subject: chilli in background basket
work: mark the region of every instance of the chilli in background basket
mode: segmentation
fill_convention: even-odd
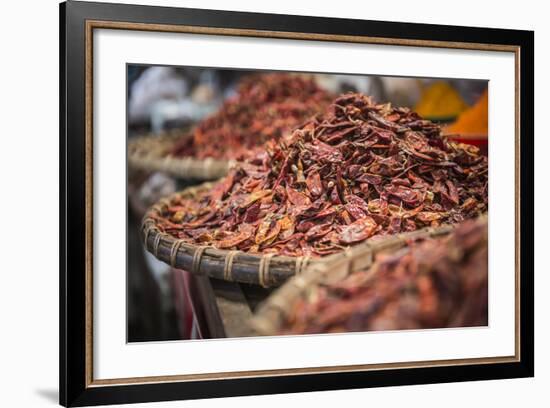
[[[224,176],[235,161],[271,139],[277,140],[307,119],[325,108],[334,96],[319,87],[313,77],[309,76],[281,73],[245,74],[238,83],[235,96],[226,99],[222,105],[215,113],[204,118],[188,131],[173,131],[168,137],[159,139],[152,137],[137,141],[129,146],[129,163],[131,167],[168,173],[183,179],[206,180],[213,180]]]

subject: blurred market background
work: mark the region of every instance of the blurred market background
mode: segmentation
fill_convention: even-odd
[[[224,288],[198,282],[188,275],[176,274],[166,265],[144,250],[141,243],[140,224],[146,209],[160,198],[193,184],[188,181],[184,182],[166,174],[134,171],[128,171],[128,341],[153,341],[216,337],[206,305],[213,293],[224,293]],[[240,79],[252,71],[209,68],[129,65],[127,75],[128,139],[147,134],[158,134],[171,129],[187,129],[217,110],[225,99],[234,95]],[[487,152],[488,107],[487,81],[459,79],[429,79],[356,75],[338,75],[314,74],[319,86],[335,94],[351,91],[367,94],[379,102],[390,102],[395,105],[411,107],[425,118],[444,124],[446,133],[460,141],[477,145],[483,151]],[[249,303],[253,305],[262,299],[262,291],[250,291]]]

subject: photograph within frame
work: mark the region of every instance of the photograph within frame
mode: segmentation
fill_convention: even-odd
[[[258,153],[265,143],[273,148],[283,133],[291,133],[293,127],[299,127],[313,116],[322,117],[316,121],[317,126],[322,125],[323,115],[334,115],[334,99],[339,98],[345,102],[345,94],[355,93],[355,100],[348,101],[349,107],[367,102],[375,106],[383,107],[373,100],[381,100],[399,105],[414,105],[416,110],[403,109],[413,118],[395,118],[403,124],[415,121],[414,129],[409,128],[407,138],[413,137],[413,131],[423,136],[425,144],[433,155],[438,142],[430,142],[430,137],[438,140],[440,131],[453,142],[453,146],[468,147],[465,152],[480,159],[487,154],[488,118],[488,81],[463,79],[388,77],[372,75],[353,75],[274,71],[264,70],[166,66],[135,64],[128,64],[128,100],[127,109],[128,121],[130,178],[133,171],[141,172],[139,182],[144,183],[141,195],[136,185],[130,188],[133,194],[129,201],[130,212],[139,214],[132,222],[143,219],[143,202],[151,201],[144,197],[143,190],[150,193],[175,189],[175,186],[188,188],[212,177],[202,163],[214,160],[221,164],[217,177],[229,172],[223,160],[233,162],[254,152]],[[145,335],[136,328],[136,323],[129,325],[128,341],[149,341],[236,337],[256,335],[279,335],[283,333],[282,322],[269,306],[275,303],[286,303],[289,299],[284,298],[285,289],[280,290],[274,301],[265,300],[275,289],[246,282],[246,277],[239,276],[235,278],[231,272],[224,275],[205,278],[180,270],[164,267],[164,277],[158,276],[161,266],[151,254],[156,252],[150,248],[150,253],[136,256],[156,272],[137,281],[149,281],[149,292],[157,279],[158,288],[164,288],[156,293],[169,298],[162,303],[165,307],[172,300],[172,310],[165,314],[165,320],[173,323],[161,326],[162,319],[152,318],[151,313],[160,311],[159,305],[143,306],[141,312],[136,310],[132,298],[128,299],[128,316],[139,316],[143,319],[150,319],[141,324],[142,328],[150,327],[152,322],[158,323],[157,330],[165,330],[164,336],[158,333]],[[437,316],[432,315],[432,322],[427,322],[429,313],[419,311],[412,296],[408,296],[412,309],[416,308],[417,320],[415,324],[409,316],[396,325],[386,318],[386,324],[371,326],[371,330],[388,330],[453,327],[487,325],[488,321],[487,310],[487,251],[485,226],[479,226],[479,239],[485,242],[485,268],[477,289],[483,300],[477,306],[481,311],[470,306],[469,314],[481,313],[476,320],[470,316],[467,320],[451,322],[447,312]],[[442,218],[433,212],[422,212],[419,217],[422,221],[415,225],[409,221],[408,226],[396,225],[396,220],[402,221],[411,218],[400,200],[399,215],[385,213],[385,217],[378,211],[372,215],[381,223],[377,228],[381,233],[377,238],[388,238],[393,234],[438,226],[445,222],[436,222]],[[358,188],[347,191],[351,202],[343,202],[340,198],[330,206],[321,203],[321,209],[333,215],[336,209],[343,210],[345,219],[340,221],[339,229],[361,218],[371,218],[365,201],[355,193],[364,194]],[[386,138],[391,129],[388,124],[371,120],[365,115],[356,117],[357,122],[363,124],[362,133],[386,132]],[[439,237],[433,238],[415,232],[417,244],[421,241],[431,241],[423,246],[435,245],[436,240],[449,240],[450,227],[442,226]],[[396,152],[399,148],[380,145],[377,150],[372,151],[373,157],[382,158],[384,152],[387,156],[400,157]],[[196,164],[198,168],[195,173],[188,169],[174,170],[178,161],[192,161],[192,156],[197,156]],[[339,330],[334,327],[318,328],[310,333],[362,331],[360,327],[347,329],[341,326]],[[331,288],[318,280],[315,275],[321,272],[309,273],[310,284],[324,291]],[[379,136],[372,134],[370,141],[363,136],[359,142],[369,144],[365,150],[358,150],[356,154],[371,155],[370,145],[378,140],[371,141]],[[335,291],[333,283],[333,297],[344,305],[349,303],[348,295],[335,293],[344,290],[341,286]],[[145,305],[146,296],[139,296],[135,277],[128,273],[128,283],[133,282],[135,296]],[[418,161],[409,168],[395,169],[402,176],[421,164],[428,169],[429,162]],[[431,199],[429,203],[415,203],[418,209],[409,212],[412,216],[432,204]],[[393,251],[407,251],[403,248],[407,238],[403,237],[401,241],[394,243]],[[474,217],[483,212],[475,208],[475,197],[482,197],[478,190],[472,198]],[[431,119],[433,123],[425,122],[427,138],[422,131],[420,123],[425,118]],[[416,183],[416,190],[401,185],[402,191],[412,193],[422,188]],[[316,199],[321,200],[321,193],[314,197],[308,192],[308,205]],[[177,254],[171,251],[170,260],[162,259],[173,266]],[[363,180],[368,191],[368,181],[381,175],[365,174],[369,180]],[[254,211],[259,211],[260,201],[265,201],[265,196],[251,206]],[[330,181],[323,183],[318,176],[318,188],[324,190]],[[144,133],[140,126],[153,134],[144,137],[132,137]],[[401,304],[401,316],[411,315],[411,309],[405,310]],[[264,309],[260,317],[255,317],[255,308]],[[144,174],[150,175],[153,170],[153,180],[143,180]],[[465,213],[455,215],[460,218],[475,218]],[[306,184],[305,178],[302,182],[306,188],[313,183],[315,176]],[[437,202],[434,208],[439,209],[441,214],[447,213]],[[402,138],[403,129],[401,134],[394,133],[394,142]],[[415,293],[415,284],[410,283],[409,294]],[[349,117],[342,115],[339,123],[348,122]],[[445,186],[435,187],[443,190],[443,196],[449,194]],[[358,162],[372,166],[377,163],[368,163],[360,157]],[[359,125],[356,131],[348,128],[347,134],[359,133]],[[399,107],[392,114],[404,116]],[[214,303],[213,307],[204,307],[201,302]],[[323,216],[309,216],[313,220],[323,220]],[[387,247],[384,252],[390,252],[386,244],[380,242],[379,247]],[[380,201],[380,194],[375,190],[376,198],[374,202]],[[413,181],[423,183],[417,177],[411,175]],[[436,219],[423,219],[424,213]],[[410,180],[405,178],[404,183],[411,187]],[[339,144],[343,141],[331,138],[334,143]],[[459,307],[460,299],[456,299],[455,309]],[[233,263],[236,252],[230,251]],[[129,252],[128,262],[135,260]],[[346,206],[351,213],[355,212],[355,218],[346,211]],[[447,211],[453,206],[446,201]],[[395,227],[388,226],[390,217]],[[361,177],[360,173],[351,175],[355,178]],[[357,280],[357,274],[347,280]],[[342,129],[342,125],[337,122],[335,127]],[[331,198],[327,195],[324,199],[329,203]],[[371,183],[371,188],[378,189],[377,185]],[[228,207],[235,205],[228,199]],[[389,188],[393,188],[393,183],[386,183]],[[326,219],[320,225],[328,226]],[[174,242],[172,248],[182,245]],[[488,179],[484,182],[485,194]],[[383,105],[386,110],[393,105]],[[244,149],[239,149],[239,144],[244,144]],[[315,320],[310,315],[310,325]],[[369,264],[364,270],[373,269]],[[312,291],[307,297],[316,296]],[[400,155],[410,153],[401,150]],[[347,171],[343,165],[339,171]],[[424,194],[429,193],[426,184]],[[292,299],[299,300],[294,293]],[[175,332],[174,327],[179,328],[179,333]],[[394,150],[391,155],[386,153],[390,150]],[[486,159],[483,165],[487,171]],[[413,254],[422,248],[412,250]],[[482,225],[486,220],[478,220]],[[440,319],[448,319],[447,324]],[[398,204],[394,199],[393,207]],[[308,328],[302,328],[305,334]],[[176,177],[176,182],[169,183]],[[321,231],[325,236],[328,231]],[[388,282],[395,278],[388,277]],[[132,293],[129,285],[128,294]],[[276,324],[269,320],[276,319]],[[439,154],[447,154],[440,150]],[[134,231],[140,230],[134,226]],[[292,334],[291,330],[285,334]]]

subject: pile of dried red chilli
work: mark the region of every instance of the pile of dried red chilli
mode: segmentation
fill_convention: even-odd
[[[192,137],[185,137],[173,147],[172,155],[177,156],[192,156],[200,159],[210,157],[218,159],[238,158],[271,139],[277,139],[293,128],[301,124],[330,103],[332,97],[318,86],[312,77],[280,73],[271,74],[253,74],[244,78],[239,85],[236,96],[227,100],[217,112],[199,123],[192,131]]]
[[[197,197],[173,202],[165,217],[158,220],[160,229],[195,245],[209,245],[221,249],[236,249],[253,253],[274,253],[291,256],[321,256],[333,253],[374,236],[398,233],[446,223],[457,223],[486,212],[488,208],[488,159],[481,155],[476,147],[452,143],[442,137],[439,125],[423,120],[408,108],[395,108],[388,104],[376,104],[367,96],[360,94],[347,94],[339,97],[324,112],[300,126],[279,142],[269,141],[264,150],[240,164],[212,189]]]
[[[325,333],[360,331],[416,329],[452,327],[486,326],[488,318],[488,294],[487,229],[485,223],[466,221],[450,236],[442,239],[430,239],[420,243],[415,243],[395,253],[379,257],[370,269],[353,273],[340,282],[328,285],[321,285],[311,289],[306,297],[298,299],[292,306],[286,321],[280,332],[286,334]]]

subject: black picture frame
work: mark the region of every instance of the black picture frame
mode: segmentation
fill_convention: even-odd
[[[534,376],[534,32],[527,31],[374,21],[159,7],[70,1],[60,4],[60,261],[60,403],[65,406],[112,404],[312,391],[526,377]],[[516,193],[521,199],[521,211],[519,215],[519,244],[522,250],[519,261],[519,360],[505,363],[448,365],[410,368],[306,374],[135,384],[106,384],[96,386],[87,379],[86,364],[86,310],[91,299],[87,298],[85,267],[87,256],[86,208],[88,198],[86,188],[86,156],[89,152],[86,145],[86,22],[90,20],[252,30],[395,39],[430,41],[492,44],[519,47],[519,128],[522,142],[519,148],[520,188]]]

